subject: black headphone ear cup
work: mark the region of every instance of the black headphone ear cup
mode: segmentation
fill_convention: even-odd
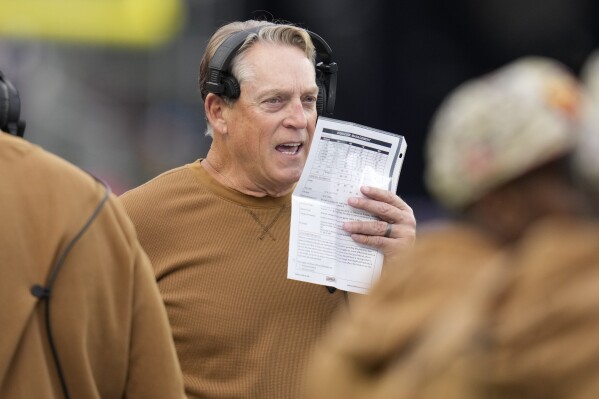
[[[3,93],[0,93],[0,128],[8,125],[8,98],[4,97]]]
[[[25,129],[25,122],[20,120],[20,101],[18,92],[0,71],[0,130],[4,131],[8,133],[22,137]]]
[[[317,99],[316,104],[317,113],[318,115],[322,115],[323,114],[325,109],[325,105],[327,102],[327,97],[326,88],[323,82],[319,80],[317,80],[317,85],[319,90]]]
[[[222,78],[222,83],[224,86],[224,91],[223,95],[228,98],[235,99],[240,96],[240,86],[236,78],[231,75],[227,75]]]
[[[10,98],[10,94],[7,86],[4,81],[0,78],[0,127],[8,126],[9,118]]]

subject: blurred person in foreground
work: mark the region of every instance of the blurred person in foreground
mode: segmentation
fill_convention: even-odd
[[[456,217],[451,221],[418,232],[416,247],[401,259],[401,267],[394,267],[373,288],[371,294],[355,304],[350,315],[339,316],[326,339],[317,347],[306,378],[307,398],[373,398],[599,398],[599,290],[599,229],[593,220],[588,220],[590,209],[588,198],[574,184],[569,163],[581,130],[588,129],[583,113],[587,98],[574,76],[558,62],[538,57],[525,57],[487,75],[466,82],[449,95],[436,114],[427,141],[426,177],[431,191]]]
[[[318,89],[315,72],[315,52],[310,33],[296,26],[259,21],[232,22],[220,28],[210,40],[200,65],[200,85],[212,143],[206,158],[167,172],[147,183],[122,195],[122,200],[137,229],[142,244],[151,259],[170,320],[186,383],[186,392],[191,398],[293,398],[299,395],[301,375],[311,348],[328,327],[332,315],[346,307],[346,293],[322,286],[287,279],[287,268],[291,196],[305,163],[316,123]],[[393,192],[365,187],[363,197],[350,199],[350,205],[378,216],[381,221],[347,223],[344,227],[355,241],[382,250],[387,259],[413,245],[416,221],[411,208]],[[234,35],[246,39],[233,57],[228,71],[239,83],[239,98],[232,98],[209,91],[208,67],[219,46]]]
[[[147,257],[137,240],[133,226],[121,205],[107,187],[70,163],[21,138],[25,126],[19,119],[18,93],[0,72],[0,244],[0,325],[2,329],[0,343],[0,397],[4,399],[19,398],[141,398],[185,398],[183,380],[165,310]]]

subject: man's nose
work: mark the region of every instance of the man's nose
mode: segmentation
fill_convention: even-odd
[[[288,106],[288,114],[283,122],[286,127],[292,127],[300,129],[307,127],[308,121],[307,111],[302,103],[301,99],[293,99]]]

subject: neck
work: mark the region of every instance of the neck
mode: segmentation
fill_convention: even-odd
[[[246,184],[234,173],[227,172],[227,168],[213,156],[209,152],[206,158],[202,161],[202,165],[208,174],[222,185],[246,195],[254,197],[263,197],[267,196],[278,197],[287,193],[284,193],[277,195],[273,195],[266,190],[261,190],[257,187],[253,188]]]
[[[238,190],[235,183],[222,172],[221,171],[223,168],[214,165],[210,158],[209,154],[201,163],[204,168],[207,172],[207,173],[221,184],[229,188],[233,189]]]
[[[259,198],[268,196],[275,198],[282,197],[293,191],[295,184],[287,185],[283,188],[274,185],[260,184],[260,182],[249,178],[247,174],[241,169],[237,168],[229,162],[223,161],[224,158],[217,152],[212,149],[208,151],[206,158],[201,161],[202,166],[210,176],[222,185],[246,195]]]

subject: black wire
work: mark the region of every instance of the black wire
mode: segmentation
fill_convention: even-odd
[[[55,343],[53,338],[50,317],[50,300],[49,291],[48,291],[45,303],[45,325],[49,343],[55,365],[65,399],[69,399],[70,397],[67,387],[64,375],[60,361],[58,355]]]
[[[104,186],[105,192],[103,197],[98,205],[83,226],[75,236],[69,243],[58,258],[53,267],[50,275],[48,280],[47,289],[50,290],[55,281],[58,273],[63,264],[66,257],[74,245],[80,238],[89,227],[95,219],[107,200],[111,191],[108,185],[98,178],[92,175],[96,180]]]
[[[96,176],[91,176],[103,186],[105,191],[103,196],[99,203],[87,220],[77,233],[64,249],[52,267],[46,287],[41,287],[39,284],[32,287],[31,292],[33,295],[45,301],[45,323],[49,344],[60,381],[65,399],[70,398],[61,364],[53,337],[52,330],[50,312],[50,295],[59,271],[63,265],[66,258],[74,245],[91,225],[108,199],[111,191],[108,185]]]

